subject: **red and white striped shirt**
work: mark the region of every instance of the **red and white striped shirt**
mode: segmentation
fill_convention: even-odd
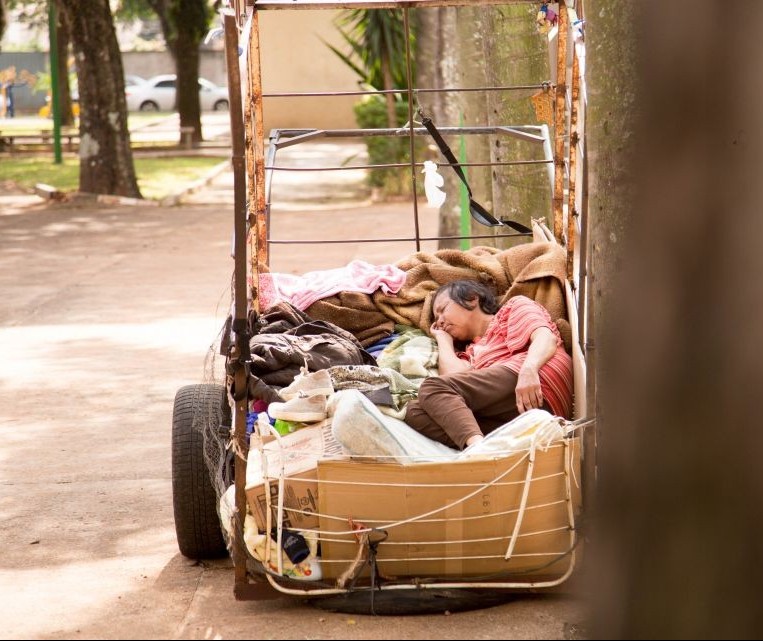
[[[459,356],[469,361],[474,369],[482,369],[495,364],[503,364],[517,375],[525,360],[531,341],[531,335],[538,327],[545,327],[551,330],[556,338],[557,348],[553,356],[541,367],[539,374],[543,396],[555,415],[570,418],[572,414],[573,372],[571,358],[564,349],[563,342],[557,327],[544,307],[538,303],[524,296],[513,296],[497,312],[483,336],[476,339]]]

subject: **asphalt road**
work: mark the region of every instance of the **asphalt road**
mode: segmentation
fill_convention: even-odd
[[[233,573],[229,560],[198,564],[181,556],[176,547],[171,498],[170,432],[173,398],[178,387],[202,381],[205,356],[224,320],[229,306],[232,196],[229,171],[175,207],[101,205],[93,202],[46,203],[5,186],[0,196],[0,406],[0,539],[4,543],[0,563],[0,637],[8,639],[112,638],[237,639],[557,639],[574,637],[583,616],[583,601],[573,595],[570,583],[561,594],[523,597],[492,608],[445,615],[378,617],[327,612],[288,596],[260,602],[237,602],[233,596]],[[407,212],[395,204],[373,205],[363,201],[363,187],[345,178],[345,185],[325,184],[324,205],[312,208],[310,221],[322,227],[357,225],[357,234],[369,234],[382,221],[393,228]],[[363,251],[356,246],[337,248],[331,255],[299,247],[274,256],[274,268],[280,271],[321,268],[327,259],[351,259]],[[298,229],[296,219],[305,205],[286,181],[281,193],[295,195],[281,215],[287,228]],[[383,243],[364,256],[372,262],[400,258],[402,247]],[[430,212],[421,223],[431,232],[436,222]],[[303,196],[321,185],[303,185]]]

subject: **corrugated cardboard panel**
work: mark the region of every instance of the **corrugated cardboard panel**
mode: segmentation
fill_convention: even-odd
[[[547,578],[561,576],[568,569],[571,544],[564,459],[566,448],[561,443],[544,452],[538,450],[526,508],[512,558],[508,562],[504,558],[518,514],[529,459],[521,454],[495,460],[466,460],[457,462],[410,465],[353,461],[320,461],[318,467],[322,563],[325,577],[336,577],[344,571],[357,552],[355,537],[347,533],[349,518],[368,526],[386,530],[390,536],[377,548],[380,571],[389,576],[490,576],[501,573]],[[573,508],[579,510],[580,494],[571,479]],[[579,471],[579,449],[574,438],[572,466]]]
[[[259,531],[266,531],[266,498],[265,481],[268,481],[273,514],[272,525],[276,525],[276,516],[278,496],[278,480],[281,473],[285,476],[284,495],[284,525],[289,528],[304,529],[313,529],[318,527],[317,509],[318,505],[317,461],[321,458],[341,453],[341,446],[333,437],[330,423],[321,424],[301,429],[278,440],[270,441],[263,446],[264,455],[256,448],[251,448],[247,458],[246,493],[249,509],[256,521]],[[308,512],[304,515],[296,510]]]
[[[299,480],[294,478],[286,478],[284,485],[284,511],[283,526],[289,529],[313,529],[318,527],[318,490],[317,473],[315,469],[298,473]],[[265,484],[263,483],[246,488],[246,493],[249,510],[254,517],[259,531],[266,531],[266,519],[267,513]],[[277,525],[278,481],[274,479],[269,484],[272,514],[271,526]]]

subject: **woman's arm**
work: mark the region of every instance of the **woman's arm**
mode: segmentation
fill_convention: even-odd
[[[542,406],[543,402],[539,372],[540,368],[553,356],[557,349],[557,338],[548,327],[538,327],[531,335],[531,341],[525,361],[519,371],[517,385],[515,390],[517,409],[521,413],[533,408],[538,408]]]
[[[432,325],[430,331],[437,343],[439,352],[438,365],[439,374],[441,375],[454,373],[467,370],[471,368],[469,362],[459,358],[456,354],[452,336],[445,331]]]

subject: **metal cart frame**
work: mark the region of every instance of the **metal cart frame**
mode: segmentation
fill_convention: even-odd
[[[263,127],[263,93],[260,54],[259,15],[261,11],[317,9],[397,9],[403,11],[405,30],[409,29],[409,10],[436,7],[527,3],[535,0],[359,0],[344,2],[323,0],[236,0],[223,12],[226,58],[228,71],[235,199],[234,212],[234,309],[231,329],[234,339],[226,354],[227,389],[233,401],[232,445],[238,456],[235,463],[236,511],[245,515],[247,508],[245,492],[247,442],[245,436],[249,398],[247,392],[249,345],[248,325],[251,311],[260,312],[257,287],[249,287],[247,275],[257,284],[258,264],[267,264],[270,244],[278,241],[269,236],[271,177],[278,169],[277,150],[308,140],[331,137],[385,135],[408,136],[411,147],[410,171],[415,191],[417,169],[413,149],[416,136],[428,135],[426,130],[414,125],[414,93],[436,90],[412,87],[410,54],[407,50],[409,125],[404,130],[392,129],[368,130],[277,130],[270,133],[267,157]],[[586,363],[585,400],[588,408],[593,408],[593,351],[590,328],[591,317],[586,285],[588,278],[587,241],[588,218],[586,185],[585,120],[584,50],[582,41],[576,43],[572,24],[582,18],[582,0],[560,2],[556,43],[557,56],[555,81],[543,80],[553,96],[554,112],[553,138],[536,126],[489,128],[452,128],[462,134],[496,132],[520,137],[544,146],[544,162],[548,165],[552,192],[553,238],[566,248],[568,301],[573,303],[577,339],[575,348]],[[253,576],[241,529],[236,527],[231,545],[235,571],[235,594],[237,599],[264,598],[273,595],[270,586],[283,593],[314,596],[347,592],[343,589],[314,589],[309,586],[287,586],[269,574]],[[487,582],[463,580],[384,586],[388,589],[451,588],[478,589],[505,589],[549,587],[519,582]],[[593,479],[594,456],[584,457],[584,496]],[[594,452],[594,429],[584,431],[583,452]],[[418,251],[420,240],[432,239],[420,236],[415,196],[412,211],[416,221],[414,242]],[[239,53],[246,51],[246,74],[240,72]],[[569,573],[548,585],[560,584]],[[337,95],[334,91],[309,95]],[[341,242],[358,242],[363,239],[347,239]]]

